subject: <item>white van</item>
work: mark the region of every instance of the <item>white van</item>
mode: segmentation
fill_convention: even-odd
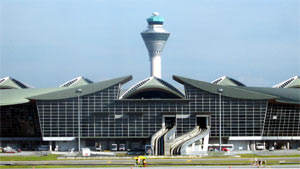
[[[89,148],[82,148],[82,156],[91,156],[91,152]]]
[[[263,143],[256,143],[256,150],[265,150],[265,144]]]
[[[119,144],[119,151],[125,151],[125,144]]]
[[[117,151],[118,149],[118,148],[117,144],[112,144],[111,147],[112,152],[113,151]]]

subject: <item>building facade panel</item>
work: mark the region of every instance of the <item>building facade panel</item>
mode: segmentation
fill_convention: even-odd
[[[4,106],[0,106],[0,136],[1,138],[8,137],[41,137],[40,129],[39,125],[39,121],[36,111],[37,113],[36,107],[34,103],[28,103],[26,104],[16,105]]]
[[[238,99],[227,97],[222,96],[220,101],[219,95],[208,92],[194,87],[189,85],[185,85],[185,89],[186,97],[191,100],[190,103],[190,111],[196,113],[201,114],[210,113],[211,137],[219,137],[219,114],[220,110],[219,106],[221,101],[221,118],[222,132],[222,136],[228,137],[233,136],[261,136],[263,128],[264,121],[267,108],[267,100],[256,100]]]
[[[95,93],[80,97],[54,101],[37,101],[37,105],[41,123],[42,133],[44,137],[78,137],[78,114],[80,109],[81,138],[95,138],[99,137],[106,138],[118,138],[133,137],[149,138],[157,131],[162,128],[165,117],[174,117],[177,128],[177,137],[192,130],[197,125],[197,117],[205,115],[209,118],[209,124],[211,128],[211,137],[219,137],[219,95],[213,94],[185,84],[185,89],[187,100],[142,100],[138,99],[122,100],[118,100],[119,84],[106,89]],[[228,137],[233,136],[261,136],[262,134],[267,105],[267,100],[253,100],[237,99],[221,96],[222,124],[222,136]]]
[[[300,136],[300,106],[298,105],[281,104],[275,103],[270,103],[268,107],[267,115],[265,121],[264,136],[274,136],[278,137],[287,136]]]

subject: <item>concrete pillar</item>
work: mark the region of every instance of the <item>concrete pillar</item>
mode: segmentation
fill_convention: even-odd
[[[205,139],[204,140],[202,144],[203,144],[203,149],[201,150],[208,151],[209,135],[209,134],[203,138]]]
[[[249,152],[250,148],[250,141],[248,141],[247,144],[247,149]]]
[[[49,141],[49,151],[52,151],[52,143],[53,142]]]

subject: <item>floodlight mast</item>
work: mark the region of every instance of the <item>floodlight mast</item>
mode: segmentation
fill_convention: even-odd
[[[219,151],[222,151],[222,121],[221,123],[222,117],[222,99],[221,101],[222,97],[223,89],[221,88],[218,89],[219,97]]]
[[[81,146],[80,147],[81,138],[80,140],[81,136],[81,119],[80,121],[81,115],[81,107],[80,100],[80,96],[82,92],[82,89],[78,88],[80,89],[76,89],[75,93],[77,93],[78,99],[78,152],[80,152]]]
[[[150,59],[150,76],[155,76],[153,77],[161,78],[161,54],[165,45],[166,41],[167,41],[170,34],[163,27],[163,25],[164,19],[158,15],[160,14],[156,12],[153,12],[153,15],[149,18],[147,19],[148,25],[147,29],[141,33],[141,35],[143,39],[148,50],[149,55]]]

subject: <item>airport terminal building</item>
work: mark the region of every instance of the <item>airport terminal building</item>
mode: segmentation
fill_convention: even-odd
[[[148,29],[141,33],[149,53],[151,64],[151,76],[137,83],[127,90],[122,90],[122,85],[131,80],[133,76],[126,76],[95,83],[83,77],[75,78],[56,88],[30,88],[26,85],[10,77],[0,79],[0,147],[11,145],[18,146],[24,149],[35,149],[41,145],[48,145],[52,148],[58,146],[60,150],[65,151],[73,148],[88,147],[93,148],[100,145],[102,150],[109,150],[113,144],[125,144],[126,149],[144,149],[146,144],[151,147],[151,155],[185,155],[200,154],[207,151],[210,144],[219,144],[220,135],[222,144],[232,144],[236,150],[255,150],[255,143],[263,143],[268,147],[274,146],[278,148],[300,148],[300,78],[296,76],[273,87],[268,88],[260,87],[247,87],[243,84],[231,78],[224,76],[210,83],[175,75],[172,77],[176,82],[182,84],[184,90],[180,91],[161,78],[161,52],[170,34],[162,28],[164,20],[154,12],[154,15],[147,19]]]

